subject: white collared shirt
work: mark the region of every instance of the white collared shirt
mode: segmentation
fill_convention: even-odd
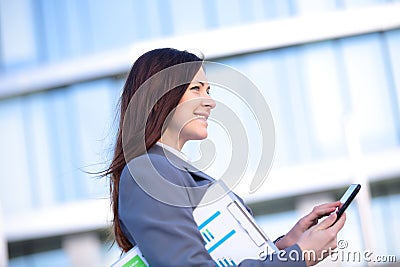
[[[157,145],[161,146],[162,148],[167,150],[183,160],[187,162],[189,162],[189,161],[186,155],[182,152],[170,146],[165,144],[158,141],[156,144]]]

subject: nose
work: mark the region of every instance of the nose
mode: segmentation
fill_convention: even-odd
[[[206,94],[202,99],[202,105],[211,109],[215,108],[216,104],[216,103],[212,97],[208,94]]]

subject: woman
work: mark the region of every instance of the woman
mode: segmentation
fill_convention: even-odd
[[[215,180],[190,166],[180,151],[187,141],[205,139],[207,135],[208,117],[216,104],[209,94],[210,88],[202,64],[202,59],[189,52],[166,48],[149,51],[141,56],[133,65],[125,84],[120,103],[120,122],[113,160],[106,174],[111,176],[110,188],[112,199],[114,232],[117,243],[123,251],[127,251],[137,244],[151,266],[216,266],[204,246],[204,242],[193,216],[193,209],[200,200],[205,188]],[[328,255],[327,251],[336,247],[336,237],[338,232],[344,225],[345,215],[332,226],[336,217],[334,213],[318,224],[318,219],[330,214],[339,206],[339,201],[316,206],[311,213],[299,220],[291,230],[276,242],[277,247],[288,252],[295,250],[299,253],[313,250],[317,258],[296,259],[272,257],[264,261],[252,260],[245,260],[238,266],[312,266]]]

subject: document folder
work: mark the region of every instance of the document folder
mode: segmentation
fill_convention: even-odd
[[[265,260],[268,255],[278,251],[279,250],[258,225],[253,217],[239,199],[226,186],[222,181],[217,181],[211,185],[202,199],[198,206],[194,209],[193,214],[199,230],[204,240],[205,247],[218,267],[223,267],[237,265],[242,261],[246,259],[252,259]],[[139,248],[136,246],[128,252],[119,260],[110,267],[140,267],[149,266],[141,253]]]
[[[257,224],[253,217],[239,199],[226,186],[221,180],[212,185],[202,199],[199,205],[194,210],[193,214],[205,242],[205,247],[213,259],[218,267],[223,267],[231,265],[237,265],[242,261],[246,259],[252,259],[265,260],[268,255],[278,251],[275,245]],[[216,196],[221,196],[216,199]]]
[[[143,256],[138,246],[135,246],[126,253],[117,261],[110,266],[111,267],[148,267],[150,266]]]

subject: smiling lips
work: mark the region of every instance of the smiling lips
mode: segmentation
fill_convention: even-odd
[[[207,120],[207,117],[202,115],[196,115],[196,118],[203,119],[203,120]]]
[[[195,118],[200,119],[206,121],[207,121],[207,120],[209,116],[209,114],[205,113],[195,113]]]

